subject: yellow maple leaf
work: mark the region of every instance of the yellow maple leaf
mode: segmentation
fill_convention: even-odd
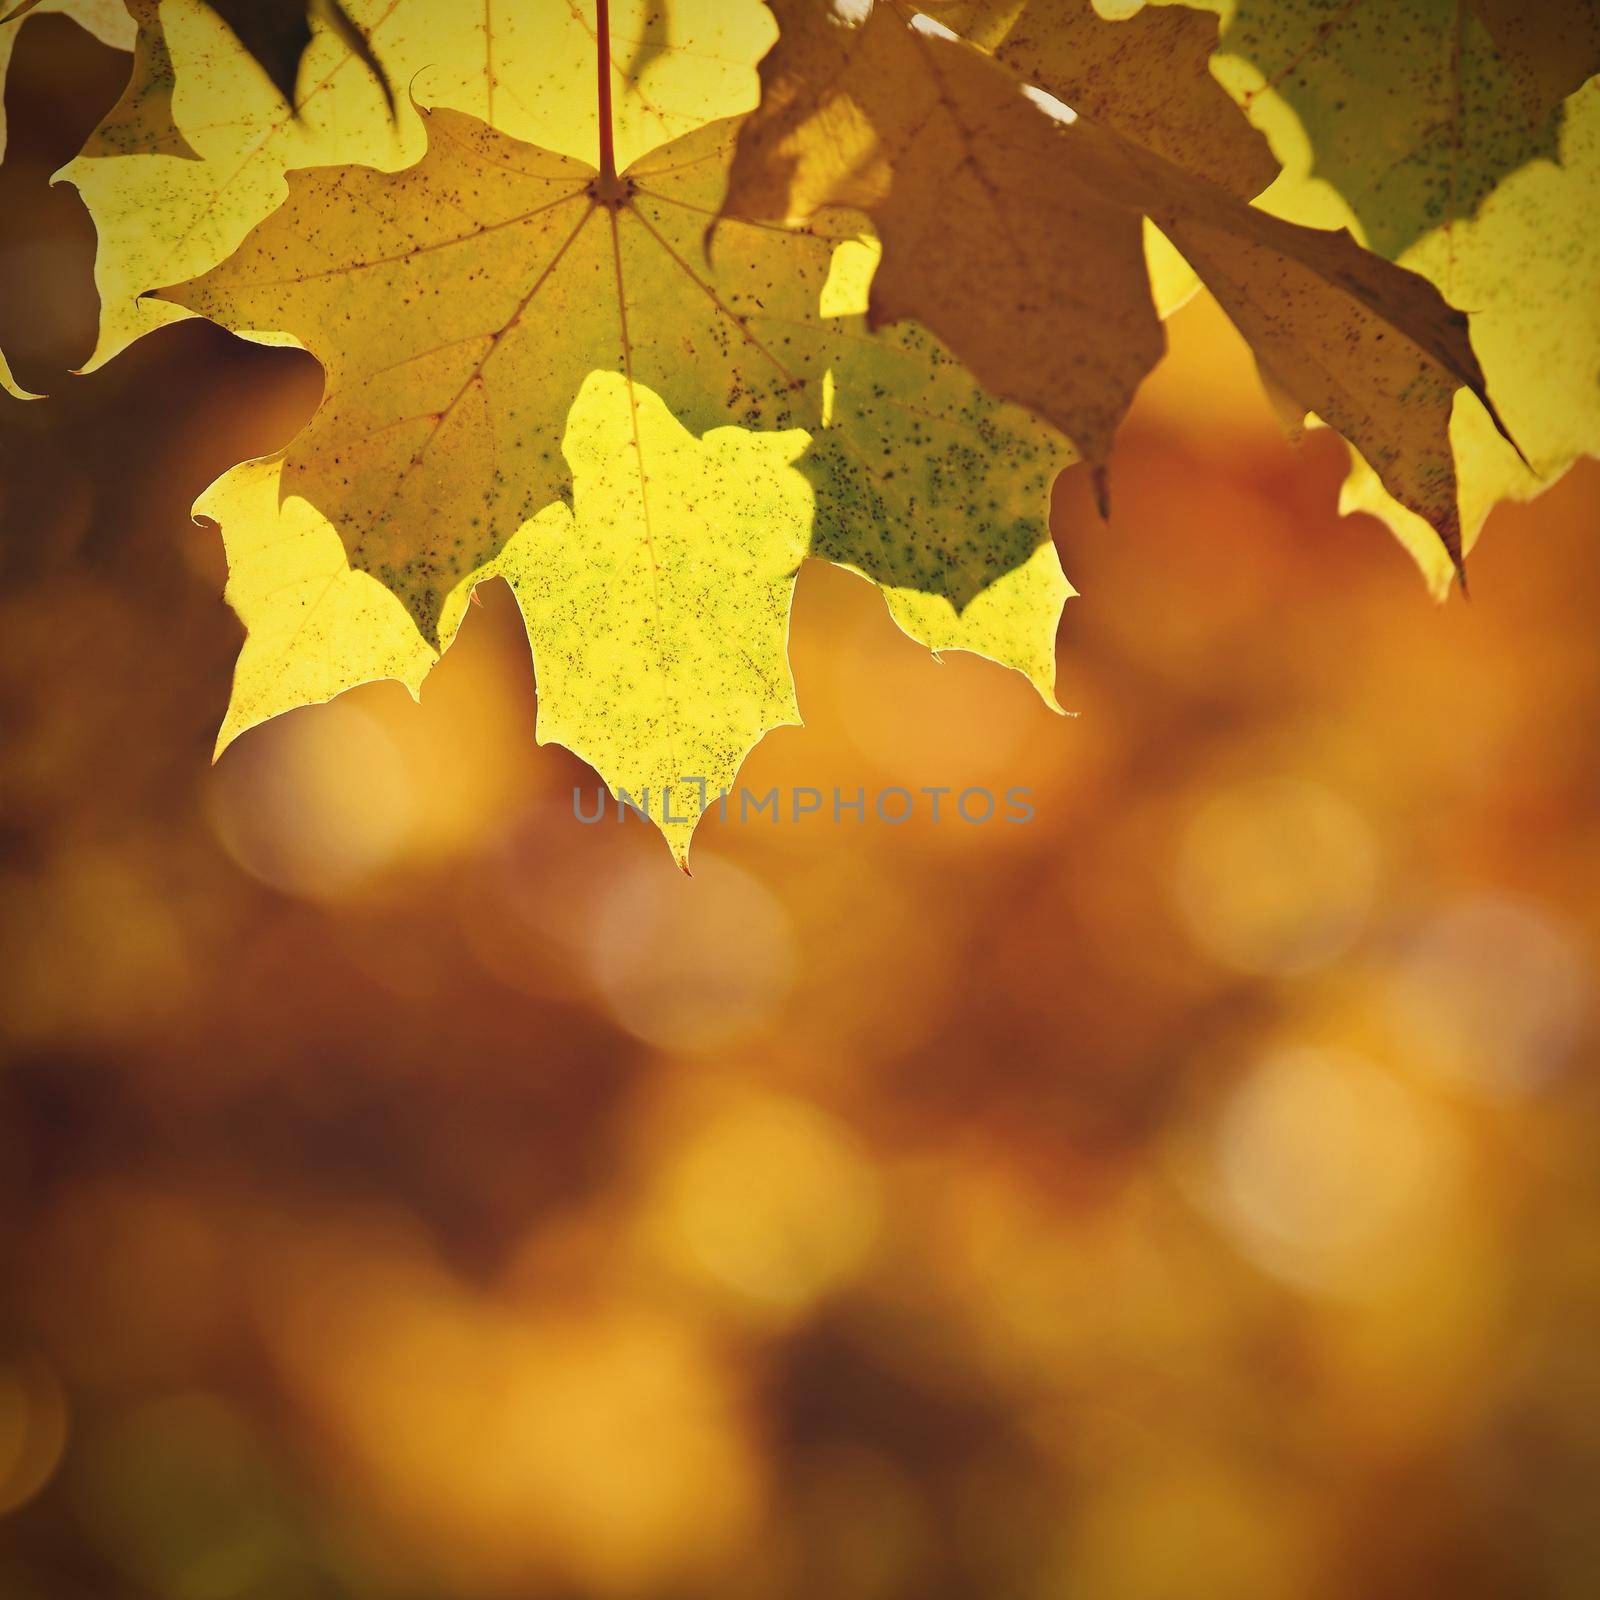
[[[474,585],[497,575],[511,584],[526,621],[539,675],[538,739],[571,747],[660,827],[681,865],[704,804],[732,785],[748,751],[767,730],[800,721],[786,655],[793,585],[809,542],[813,506],[805,478],[789,469],[808,444],[805,432],[756,434],[730,426],[695,440],[656,397],[609,372],[586,380],[568,418],[562,449],[573,478],[572,507],[558,501],[526,523],[498,554],[453,591],[441,622],[442,647],[454,639]],[[248,629],[216,753],[258,722],[367,682],[395,678],[416,694],[437,660],[394,595],[370,575],[351,568],[335,526],[301,497],[280,502],[284,457],[280,455],[237,466],[205,494],[195,508],[223,531],[230,571],[227,598]],[[636,444],[650,466],[649,495],[632,453]]]
[[[877,252],[857,220],[837,214],[800,229],[730,226],[704,256],[733,144],[730,124],[708,126],[642,157],[620,176],[511,139],[472,117],[427,111],[428,154],[400,173],[351,166],[292,174],[287,201],[217,268],[160,296],[246,333],[295,341],[322,359],[330,379],[322,408],[279,461],[234,480],[201,506],[221,521],[236,565],[229,593],[251,630],[225,732],[378,675],[414,683],[450,637],[472,585],[498,572],[522,598],[541,686],[540,730],[593,759],[608,782],[631,792],[702,777],[714,796],[760,733],[795,717],[781,637],[795,571],[808,550],[872,578],[903,628],[936,649],[970,649],[1025,672],[1053,706],[1054,629],[1069,591],[1047,531],[1050,482],[1071,453],[1045,426],[991,397],[922,329],[870,335],[862,311]],[[675,799],[665,830],[681,857],[704,795]],[[420,656],[361,577],[400,599],[426,640]],[[771,551],[731,537],[730,529],[763,525],[782,554],[783,585],[773,589]],[[318,614],[310,632],[286,612],[310,599]],[[270,476],[292,526],[285,535],[265,484]],[[617,457],[603,470],[593,440]]]

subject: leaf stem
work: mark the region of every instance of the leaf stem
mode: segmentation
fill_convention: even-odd
[[[617,181],[614,142],[613,121],[610,22],[610,0],[596,0],[596,38],[597,48],[599,145],[601,186],[603,190],[615,190]]]

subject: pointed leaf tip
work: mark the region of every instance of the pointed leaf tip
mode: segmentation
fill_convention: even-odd
[[[1096,507],[1101,520],[1109,523],[1111,506],[1110,495],[1109,468],[1102,464],[1092,467],[1091,477]]]

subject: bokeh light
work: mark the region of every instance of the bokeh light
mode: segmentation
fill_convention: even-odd
[[[1430,917],[1398,950],[1388,985],[1395,1024],[1419,1064],[1467,1087],[1492,1095],[1534,1094],[1569,1065],[1592,1020],[1595,997],[1594,963],[1579,933],[1532,902],[1505,895],[1478,894],[1449,905]]]
[[[1376,890],[1378,874],[1376,843],[1358,812],[1328,789],[1297,779],[1267,779],[1225,789],[1204,799],[1184,830],[1175,875],[1175,895],[1188,927],[1198,946],[1218,960],[1249,973],[1290,976],[1324,965],[1345,951],[1358,934]]]
[[[0,1515],[22,1507],[48,1483],[60,1464],[68,1438],[68,1411],[65,1393],[51,1366],[37,1358],[19,1358],[0,1363]]]
[[[880,1203],[873,1171],[848,1130],[813,1107],[772,1095],[720,1108],[676,1148],[654,1205],[670,1251],[685,1266],[773,1315],[797,1315],[862,1271],[876,1236]]]
[[[1291,1047],[1275,1052],[1256,1065],[1233,1093],[1220,1118],[1215,1155],[1220,1212],[1230,1232],[1251,1258],[1289,1283],[1315,1290],[1359,1292],[1369,1286],[1384,1287],[1391,1275],[1407,1270],[1430,1241],[1430,1222],[1449,1207],[1459,1178],[1459,1157],[1450,1127],[1439,1111],[1367,1060],[1328,1051]]]
[[[665,1050],[687,1052],[727,1045],[769,1030],[793,981],[794,953],[790,921],[780,901],[749,873],[703,850],[694,860],[695,893],[688,900],[653,855],[636,857],[615,879],[594,883],[582,937],[584,964],[617,1023],[639,1038]]]
[[[416,804],[399,750],[379,722],[353,703],[342,702],[285,716],[258,732],[216,775],[212,806],[212,823],[227,852],[245,870],[276,889],[308,899],[334,899],[358,889],[401,858],[415,820]]]

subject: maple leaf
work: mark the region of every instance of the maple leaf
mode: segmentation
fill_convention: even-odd
[[[1271,7],[1242,3],[1222,39],[1213,70],[1269,139],[1286,170],[1259,202],[1278,214],[1322,226],[1379,229],[1370,242],[1434,283],[1450,302],[1468,309],[1473,341],[1491,394],[1522,454],[1508,445],[1483,407],[1458,394],[1451,426],[1464,550],[1470,549],[1495,504],[1534,498],[1584,455],[1600,454],[1600,295],[1600,241],[1591,219],[1600,211],[1600,83],[1589,82],[1551,114],[1529,69],[1494,60],[1489,35],[1453,4],[1310,8],[1295,0]],[[1460,206],[1420,213],[1414,205],[1441,187],[1400,175],[1379,183],[1397,141],[1415,135],[1418,104],[1457,120],[1480,101],[1456,97],[1456,41],[1465,41],[1490,82],[1523,84],[1500,104],[1481,103],[1483,119],[1448,156],[1458,166],[1457,191],[1482,196],[1469,216]],[[1444,594],[1453,572],[1426,523],[1387,492],[1368,465],[1357,457],[1340,499],[1343,510],[1370,512],[1384,521],[1412,554],[1436,594]],[[1519,9],[1524,52],[1547,58],[1565,51],[1569,80],[1596,64],[1582,44],[1596,9],[1591,0]],[[1265,82],[1263,63],[1240,54],[1254,37],[1286,29],[1273,48],[1308,52],[1297,70]],[[1409,64],[1384,62],[1382,44],[1395,28],[1432,30]],[[1541,118],[1540,157],[1502,171],[1521,149],[1531,121]],[[1477,17],[1494,18],[1493,43],[1500,44],[1509,8],[1475,0]],[[1414,162],[1438,146],[1424,138]],[[1220,0],[1205,0],[1206,9],[1233,11]]]
[[[857,24],[817,0],[773,0],[780,41],[762,63],[763,103],[744,125],[723,214],[754,219],[803,219],[825,205],[855,205],[870,214],[884,242],[884,263],[873,283],[869,318],[879,328],[913,317],[937,333],[992,392],[1020,402],[1059,427],[1102,474],[1116,427],[1165,346],[1141,262],[1141,219],[1150,218],[1197,271],[1244,334],[1274,389],[1302,416],[1314,412],[1355,444],[1396,499],[1432,526],[1459,567],[1459,514],[1449,432],[1453,394],[1465,387],[1489,404],[1465,323],[1426,282],[1363,251],[1349,236],[1293,226],[1249,206],[1239,195],[1166,158],[1147,129],[1166,87],[1161,70],[1138,73],[1114,49],[1100,52],[1101,64],[1125,63],[1117,85],[1097,88],[1127,134],[1064,109],[1053,118],[1004,66],[966,42],[928,27],[895,0],[877,5]],[[1068,59],[1046,43],[1055,27],[1127,27],[1086,16],[1088,0],[1049,0],[1015,7],[1008,37],[1034,36],[1030,60]],[[1197,165],[1217,165],[1239,115],[1219,94],[1206,101],[1225,129],[1201,149]]]
[[[105,44],[121,49],[130,48],[134,41],[134,26],[121,0],[25,0],[0,19],[0,160],[4,157],[7,141],[5,102],[6,82],[20,22],[26,14],[65,14]],[[39,398],[17,384],[4,355],[0,352],[0,389],[19,399]]]
[[[260,466],[201,506],[222,521],[231,556],[230,594],[251,630],[225,735],[271,712],[382,674],[412,683],[452,635],[471,585],[497,574],[512,582],[528,622],[541,687],[539,737],[569,743],[630,794],[701,776],[714,797],[761,733],[795,718],[782,638],[795,571],[808,550],[878,582],[899,624],[933,648],[970,648],[1026,672],[1053,705],[1053,635],[1068,590],[1047,531],[1050,482],[1071,454],[1042,424],[991,398],[921,329],[871,337],[861,314],[876,255],[858,220],[833,216],[798,230],[749,225],[725,231],[710,262],[700,248],[725,184],[734,127],[719,122],[651,152],[621,174],[525,144],[456,111],[425,112],[426,155],[399,173],[353,166],[292,173],[287,201],[217,267],[158,296],[244,333],[296,341],[324,361],[329,381],[323,407],[272,470],[292,525],[293,539],[265,533]],[[404,604],[427,643],[420,657],[360,578],[369,572]],[[704,798],[678,794],[668,836],[681,857]],[[548,520],[571,499],[578,538],[552,536]],[[315,528],[335,528],[350,565],[339,564]],[[764,545],[727,541],[736,526],[763,530]],[[615,456],[608,474],[587,439],[606,441]],[[783,459],[757,470],[775,438]]]
[[[1600,82],[1591,82],[1565,103],[1556,161],[1539,160],[1505,177],[1473,217],[1436,230],[1408,249],[1401,260],[1471,312],[1473,339],[1499,410],[1527,460],[1510,451],[1475,404],[1459,399],[1453,426],[1465,537],[1474,539],[1494,506],[1504,499],[1531,500],[1585,456],[1600,455],[1600,233],[1593,221],[1600,213]],[[1358,465],[1344,499],[1347,509],[1371,509],[1416,549],[1418,531],[1405,513],[1367,485]]]
[[[223,265],[158,295],[234,328],[288,335],[325,363],[329,393],[285,461],[284,491],[306,498],[339,525],[354,562],[398,594],[433,643],[446,596],[541,508],[562,497],[568,470],[556,447],[568,410],[588,373],[610,369],[654,390],[695,433],[725,422],[768,431],[804,427],[815,436],[806,463],[824,527],[871,527],[854,558],[897,586],[944,596],[958,611],[1043,541],[1044,496],[1062,453],[1043,430],[988,398],[918,329],[874,340],[852,315],[829,315],[828,284],[838,246],[858,241],[858,225],[832,216],[798,229],[749,225],[720,238],[713,262],[699,260],[701,240],[723,186],[734,127],[720,123],[660,149],[610,181],[582,162],[513,141],[460,113],[431,111],[427,157],[397,175],[359,167],[292,174],[289,199]]]
[[[1563,114],[1553,89],[1572,70],[1580,83],[1595,66],[1593,44],[1569,54],[1581,14],[1594,15],[1589,0],[1508,6],[1503,0],[1202,0],[1226,17],[1215,70],[1248,111],[1267,92],[1291,108],[1315,156],[1314,175],[1330,183],[1350,206],[1372,248],[1393,259],[1433,229],[1473,215],[1503,177],[1540,157],[1556,158]]]
[[[854,226],[832,241],[808,232],[812,263],[805,316],[828,319],[831,348],[807,403],[826,416],[833,442],[809,451],[805,471],[828,484],[814,498],[837,514],[813,515],[809,550],[876,581],[900,627],[932,648],[971,649],[1025,672],[1053,705],[1054,629],[1068,588],[1047,535],[1049,482],[1071,453],[1025,414],[989,401],[934,343],[916,332],[893,342],[866,337],[861,317],[875,256],[871,240]],[[96,272],[105,305],[95,367],[139,334],[190,311],[171,300],[140,297],[191,267],[203,276],[283,201],[286,166],[415,163],[426,146],[423,117],[409,102],[392,128],[348,56],[328,41],[309,59],[300,119],[291,120],[233,37],[196,0],[170,0],[142,15],[141,46],[159,23],[176,86],[172,103],[201,160],[152,159],[140,152],[137,108],[149,98],[138,68],[123,102],[65,174],[83,193],[101,236]],[[400,605],[346,557],[334,525],[292,496],[279,504],[260,490],[264,470],[281,493],[304,459],[292,450],[288,460],[229,474],[200,507],[221,521],[230,559],[229,597],[249,629],[220,746],[262,718],[375,677],[396,677],[414,688],[451,635],[470,586],[497,571],[490,558],[517,518],[460,537],[473,507],[441,508],[442,549],[461,576],[453,591],[443,578],[427,602],[434,642],[425,644]],[[544,4],[510,13],[510,30],[490,35],[468,9],[421,0],[393,0],[371,24],[371,40],[390,70],[425,59],[415,88],[543,134],[556,153],[596,154],[600,127],[595,28],[578,7]],[[680,0],[670,8],[624,2],[611,13],[611,124],[615,155],[632,158],[715,113],[754,104],[757,61],[771,39],[771,20],[756,0]],[[542,486],[523,503],[531,512],[540,493],[571,496],[571,465],[559,448],[583,359],[567,362],[567,392],[548,403]],[[303,342],[274,315],[234,315],[216,298],[206,309],[236,330],[271,342]],[[686,212],[679,254],[697,260],[719,179],[709,163],[703,215]],[[561,705],[541,671],[540,737],[558,725]],[[838,511],[854,484],[875,478],[856,517]],[[733,421],[725,391],[695,425]],[[649,761],[607,768],[636,786]],[[732,781],[725,759],[705,759],[708,779]],[[836,461],[844,435],[860,437],[851,464]],[[163,56],[152,40],[140,59],[154,65]],[[735,636],[722,649],[758,656]],[[581,187],[594,169],[569,167]],[[694,729],[671,743],[691,749]],[[911,431],[909,462],[897,460]]]
[[[539,739],[566,744],[650,813],[683,863],[704,800],[731,784],[749,749],[767,730],[800,721],[786,658],[788,621],[795,578],[809,545],[813,508],[808,485],[790,466],[808,443],[804,432],[758,434],[728,426],[694,439],[654,395],[609,372],[588,377],[567,420],[563,448],[572,476],[572,505],[558,501],[525,524],[500,552],[451,594],[441,625],[442,645],[454,638],[474,584],[497,575],[510,583],[526,622],[539,676]],[[249,726],[376,678],[395,678],[416,694],[437,659],[394,594],[367,574],[351,568],[335,527],[304,499],[281,500],[283,455],[235,467],[194,508],[222,529],[229,561],[228,598],[248,629],[217,753]],[[633,453],[635,441],[650,467],[648,496]]]

